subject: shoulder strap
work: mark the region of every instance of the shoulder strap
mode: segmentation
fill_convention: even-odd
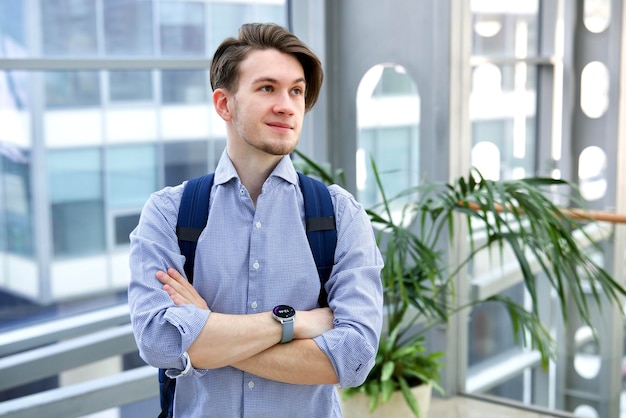
[[[336,226],[333,205],[327,186],[321,182],[298,172],[301,189],[303,194],[307,236],[312,253],[316,263],[321,284],[319,299],[320,306],[328,306],[325,285],[330,275],[334,262],[334,256],[337,238]],[[213,183],[214,173],[190,179],[185,185],[180,205],[176,231],[181,252],[185,257],[184,269],[188,279],[192,284],[196,248],[198,239],[206,225],[208,214],[210,193]],[[165,375],[165,369],[159,369],[160,395],[162,411],[158,418],[172,417],[173,411],[173,401],[176,382]]]
[[[328,306],[325,285],[330,275],[334,262],[334,256],[337,239],[337,234],[334,209],[328,188],[324,183],[298,172],[299,180],[303,195],[307,236],[312,253],[316,263],[321,284],[321,289],[319,299],[320,306]]]
[[[334,262],[334,256],[337,238],[334,210],[327,186],[321,182],[317,180],[298,172],[299,180],[303,195],[307,236],[320,278],[323,294],[320,294],[320,305],[326,306],[327,304],[324,286],[330,275]],[[189,281],[193,282],[193,272],[195,253],[198,238],[206,225],[210,193],[213,182],[214,173],[190,179],[185,185],[179,211],[177,230],[177,235],[181,252],[186,257],[185,266],[185,272]]]
[[[208,213],[210,193],[213,183],[214,173],[190,179],[185,185],[179,210],[176,232],[181,253],[185,256],[185,262],[184,269],[189,282],[193,284],[193,277],[195,257],[195,253],[198,239],[206,225]]]

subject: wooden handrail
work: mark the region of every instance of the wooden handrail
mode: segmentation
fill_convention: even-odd
[[[622,214],[614,212],[605,211],[589,210],[580,209],[572,208],[562,208],[561,211],[568,216],[573,219],[588,220],[605,222],[614,223],[619,223],[626,224],[626,214]]]
[[[626,214],[622,214],[614,212],[593,210],[588,210],[576,208],[560,208],[561,212],[572,219],[616,223],[626,224]],[[459,202],[459,206],[465,206],[475,210],[482,210],[481,206],[474,202]],[[501,205],[496,204],[495,209],[499,212],[503,212]]]

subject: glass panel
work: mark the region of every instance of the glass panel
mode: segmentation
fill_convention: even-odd
[[[608,109],[609,103],[610,78],[608,69],[604,63],[598,61],[594,61],[585,65],[581,73],[580,98],[580,106],[584,114],[590,118],[595,119],[602,117]]]
[[[477,55],[517,57],[521,58],[538,55],[539,0],[507,1],[471,0],[471,7],[473,23],[473,54]]]
[[[499,179],[519,178],[534,174],[534,152],[536,145],[536,68],[523,63],[498,67],[492,64],[486,64],[474,68],[473,73],[470,100],[470,118],[472,126],[472,165],[479,166],[490,173],[490,178]],[[485,142],[493,143],[497,148],[501,159],[499,163],[500,173],[495,173],[493,168],[485,165],[486,156],[474,148],[479,144]]]
[[[205,55],[205,10],[203,2],[182,2],[162,1],[159,5],[160,40],[161,52],[164,55],[172,55],[176,56],[185,55]]]
[[[574,409],[573,414],[578,417],[591,418],[600,418],[600,417],[597,411],[593,406],[589,405],[579,405]]]
[[[152,75],[151,71],[111,71],[109,74],[109,86],[110,100],[113,102],[129,102],[138,101],[145,102],[153,100]]]
[[[55,256],[80,256],[88,254],[104,252],[105,248],[104,207],[103,203],[101,151],[95,148],[85,149],[55,150],[49,152],[48,159],[48,173],[50,197],[52,209],[53,243],[53,252]]]
[[[209,23],[211,28],[209,49],[211,54],[216,50],[218,45],[226,38],[236,36],[238,28],[244,23],[249,22],[247,15],[247,10],[249,9],[249,5],[234,2],[230,3],[220,3],[216,2],[209,5]]]
[[[238,28],[244,23],[249,22],[272,22],[283,26],[287,25],[286,13],[284,2],[275,1],[274,4],[261,4],[238,2],[209,2],[208,7],[210,33],[209,54],[213,54],[218,45],[226,38],[236,36]]]
[[[153,35],[152,2],[143,0],[107,0],[103,2],[104,22],[105,48],[106,53],[112,55],[151,55],[153,52]]]
[[[179,184],[185,180],[208,173],[208,142],[185,142],[181,143],[177,142],[167,143],[164,146],[165,186],[171,186]]]
[[[520,375],[500,384],[488,391],[488,394],[494,396],[498,397],[502,397],[520,402],[524,402],[524,394],[525,384],[523,375]]]
[[[607,157],[605,152],[599,147],[595,146],[591,146],[584,149],[580,154],[578,161],[578,177],[580,192],[585,199],[591,201],[598,200],[605,196],[608,186],[608,182],[606,177],[607,163]]]
[[[163,103],[169,104],[180,103],[202,103],[207,101],[207,75],[205,71],[187,70],[176,71],[162,71],[162,97]]]
[[[91,107],[100,105],[100,89],[99,76],[98,72],[88,71],[56,71],[56,72],[45,72],[45,82],[46,106],[50,109],[64,108]]]
[[[137,225],[139,220],[140,214],[139,213],[135,214],[119,216],[116,216],[114,221],[115,233],[115,245],[128,245],[130,242],[129,235],[132,231]]]
[[[25,51],[24,10],[25,6],[22,0],[2,0],[0,3],[0,57],[20,57],[25,55]]]
[[[123,208],[142,207],[152,192],[156,191],[158,186],[157,177],[157,165],[156,150],[154,145],[111,146],[107,151],[107,183],[109,191],[108,207],[113,208]]]
[[[0,141],[0,250],[24,256],[34,256],[32,213],[32,204],[29,155],[8,143]]]
[[[611,4],[610,0],[584,0],[584,15],[583,19],[585,27],[592,33],[600,33],[607,29],[610,23],[611,13]]]
[[[64,56],[85,55],[97,55],[96,20],[96,11],[95,0],[41,0],[42,28],[42,42],[44,55],[60,55]]]
[[[380,201],[372,166],[370,162],[372,156],[375,156],[376,165],[388,197],[393,197],[397,192],[418,183],[419,163],[419,127],[420,101],[416,84],[407,74],[403,67],[396,65],[378,65],[373,67],[363,76],[357,91],[357,120],[358,128],[357,177],[358,197],[365,207],[370,207]]]
[[[469,349],[468,356],[468,364],[470,367],[498,356],[498,354],[517,347],[522,348],[514,342],[513,328],[507,311],[501,304],[492,302],[485,302],[473,308],[470,317],[468,336]],[[503,296],[511,298],[515,302],[523,305],[524,297],[524,285],[520,283],[502,293]],[[483,271],[488,270],[484,267],[479,267]]]
[[[574,369],[578,375],[585,379],[590,380],[595,379],[598,375],[600,371],[602,362],[600,348],[597,341],[593,340],[593,330],[588,326],[581,326],[576,332],[574,337],[576,342],[583,342],[576,348],[576,352],[574,356]]]

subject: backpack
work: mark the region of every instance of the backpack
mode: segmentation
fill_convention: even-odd
[[[334,210],[327,186],[321,182],[308,176],[298,172],[299,182],[303,195],[307,237],[317,268],[321,284],[321,288],[318,301],[320,306],[328,306],[326,292],[324,286],[330,275],[334,262],[334,255],[337,238]],[[189,282],[193,284],[193,274],[197,241],[206,224],[208,216],[210,192],[213,184],[214,173],[190,179],[185,185],[180,206],[176,231],[181,252],[185,257],[184,269]],[[159,369],[158,377],[159,381],[161,413],[158,418],[173,418],[173,403],[176,381],[166,376],[165,369]]]

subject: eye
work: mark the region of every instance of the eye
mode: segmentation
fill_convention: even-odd
[[[292,89],[292,93],[295,95],[299,95],[299,96],[304,94],[304,89],[300,87],[296,87]]]
[[[270,85],[265,85],[260,88],[260,91],[266,92],[270,92],[273,91],[273,87]]]

